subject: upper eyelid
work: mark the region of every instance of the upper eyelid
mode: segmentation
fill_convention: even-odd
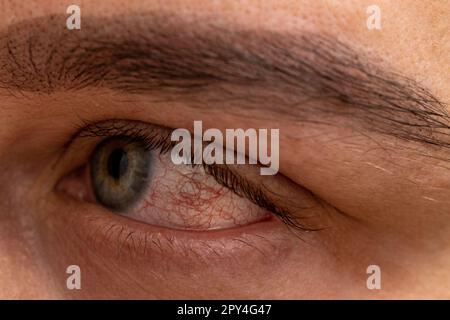
[[[170,150],[174,143],[170,142],[170,137],[172,129],[166,127],[158,126],[145,122],[133,120],[108,120],[89,124],[80,131],[78,135],[79,138],[88,137],[101,137],[124,136],[131,138],[129,139],[146,137],[148,139],[145,141],[152,144],[145,146],[149,149],[161,149],[161,153],[164,153]]]
[[[135,135],[144,132],[149,132],[157,130],[169,132],[174,129],[166,127],[159,126],[149,123],[141,121],[135,120],[114,119],[105,120],[94,122],[83,122],[82,126],[79,126],[79,130],[76,136],[80,137],[99,136],[103,136],[126,135]]]
[[[81,138],[100,137],[108,137],[121,134],[123,135],[132,133],[137,134],[139,130],[138,127],[146,129],[146,132],[164,131],[168,134],[174,129],[172,128],[153,124],[139,120],[121,119],[112,118],[103,120],[91,121],[93,120],[80,119],[79,122],[73,125],[74,132],[63,145],[61,154],[59,159],[63,158],[65,154],[69,149],[69,147],[77,142]]]

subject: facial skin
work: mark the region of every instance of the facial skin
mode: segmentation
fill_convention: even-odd
[[[151,299],[200,298],[264,299],[335,298],[450,298],[450,184],[448,103],[450,99],[449,42],[449,1],[257,1],[79,1],[82,14],[82,30],[65,31],[66,8],[71,4],[63,1],[0,1],[0,164],[0,284],[0,298],[147,298]],[[148,126],[192,129],[193,120],[202,120],[204,128],[280,128],[280,173],[273,177],[258,176],[258,166],[235,166],[235,172],[257,186],[264,186],[274,202],[292,212],[308,231],[288,228],[272,214],[266,220],[267,210],[217,184],[209,175],[172,165],[167,154],[154,161],[154,177],[146,193],[146,209],[139,215],[118,214],[95,201],[86,169],[94,149],[107,135],[86,135],[86,123],[121,121]],[[132,76],[129,60],[123,60],[117,69],[92,82],[74,76],[87,65],[71,61],[63,82],[54,75],[40,76],[73,53],[66,45],[78,39],[86,44],[101,40],[108,44],[137,39],[148,67],[144,76],[140,67]],[[250,58],[242,69],[243,54],[208,60],[194,44],[213,43],[225,51],[246,34],[245,52],[258,53],[272,63],[263,67]],[[296,61],[306,61],[313,69],[305,68],[294,83],[282,85],[286,79],[272,68],[274,62],[288,62],[287,55],[271,54],[270,47],[294,52],[292,65],[283,66],[295,73]],[[402,85],[423,93],[399,99],[383,99],[394,86],[368,86],[379,72]],[[353,55],[345,55],[337,49],[327,65],[317,35],[323,36],[333,44],[342,43]],[[360,61],[365,71],[373,71],[369,80],[350,82],[355,75],[339,61]],[[382,30],[368,30],[366,8],[375,3],[381,8]],[[366,268],[371,265],[381,266],[382,290],[368,290]],[[82,290],[67,290],[68,265],[79,265],[82,273]],[[392,108],[396,101],[404,109],[437,108],[438,115],[411,113],[382,108],[382,101]],[[310,75],[317,99],[308,102],[295,90],[307,84],[305,74]],[[323,76],[334,68],[348,73],[332,90]],[[88,58],[100,69],[102,56],[108,65],[116,46]],[[210,62],[213,67],[195,77],[182,72]],[[48,54],[58,32],[64,32],[63,42],[59,43],[52,61]],[[42,34],[37,44],[23,51],[30,34]],[[359,108],[350,108],[344,98],[358,95]],[[278,46],[250,48],[272,39],[277,34]],[[114,82],[120,66],[127,67],[126,79]],[[247,225],[230,227],[230,214],[234,222],[251,220]],[[303,51],[307,38],[317,51]],[[331,102],[324,96],[345,92]],[[195,186],[181,196],[184,183]],[[211,217],[211,223],[201,223],[202,214]],[[125,54],[135,46],[130,42],[120,54]],[[178,42],[166,40],[175,34],[181,35]],[[184,230],[180,221],[199,230]],[[4,59],[11,50],[16,60]],[[194,60],[186,67],[187,53]],[[355,88],[370,89],[365,95]],[[163,31],[170,37],[156,37]],[[366,109],[374,107],[369,117]]]

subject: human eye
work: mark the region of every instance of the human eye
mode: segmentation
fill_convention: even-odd
[[[107,120],[101,122],[86,124],[79,131],[73,142],[81,142],[76,152],[85,155],[86,161],[80,163],[59,181],[56,189],[76,201],[86,202],[104,209],[110,213],[142,223],[142,227],[148,226],[161,229],[185,231],[211,232],[248,226],[255,224],[284,225],[298,232],[307,232],[315,229],[314,223],[306,219],[315,200],[305,194],[302,205],[296,205],[289,198],[289,192],[298,191],[279,175],[271,178],[258,177],[257,167],[251,168],[247,165],[191,164],[174,165],[169,154],[175,143],[170,139],[171,129],[139,121]]]

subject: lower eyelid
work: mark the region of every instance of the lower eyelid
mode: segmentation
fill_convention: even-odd
[[[131,258],[136,261],[152,262],[154,268],[164,269],[164,263],[170,263],[173,269],[175,264],[184,265],[203,267],[205,262],[210,264],[221,263],[230,259],[245,261],[257,259],[264,263],[268,260],[279,259],[281,254],[287,254],[288,248],[292,248],[292,241],[298,241],[286,227],[275,217],[259,223],[236,228],[209,231],[205,232],[176,230],[153,226],[113,214],[104,209],[99,209],[86,202],[81,214],[69,214],[59,221],[62,225],[60,230],[67,230],[67,225],[73,226],[70,231],[74,233],[77,239],[82,240],[90,250],[105,255],[126,259]],[[68,210],[80,210],[78,205]]]

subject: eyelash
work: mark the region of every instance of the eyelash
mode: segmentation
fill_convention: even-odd
[[[147,151],[159,150],[160,154],[165,154],[171,151],[176,143],[170,140],[171,128],[163,127],[158,126],[155,130],[147,130],[142,127],[143,122],[133,121],[127,122],[123,120],[109,120],[107,121],[92,123],[84,121],[78,128],[78,137],[82,138],[93,137],[103,137],[107,138],[116,137],[124,137],[131,143],[138,141],[144,143]],[[235,173],[225,165],[193,164],[192,160],[190,166],[194,167],[198,166],[202,166],[205,172],[210,175],[221,185],[229,189],[237,195],[248,199],[253,203],[277,216],[285,225],[295,230],[306,232],[313,231],[317,231],[318,229],[309,227],[299,222],[297,217],[287,210],[276,204],[271,200],[261,188]],[[152,127],[149,123],[145,125]]]

